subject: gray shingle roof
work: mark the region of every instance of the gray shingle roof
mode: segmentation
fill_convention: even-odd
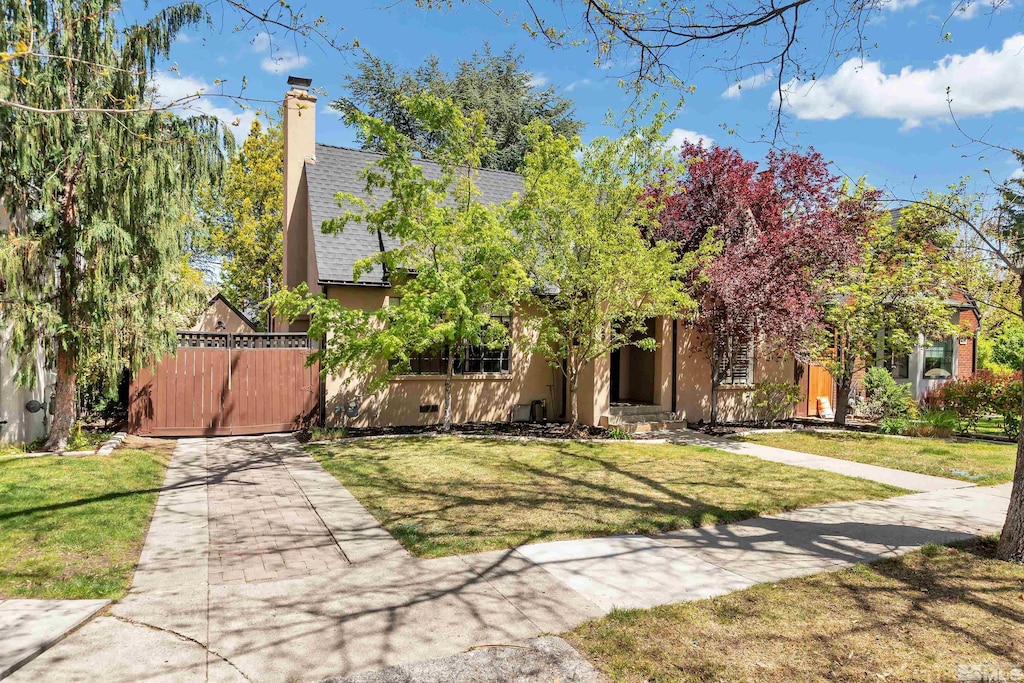
[[[305,167],[313,233],[313,238],[319,278],[322,283],[345,283],[353,281],[353,266],[355,262],[379,252],[382,240],[385,250],[397,246],[389,237],[370,233],[363,224],[349,224],[341,234],[324,234],[321,229],[324,221],[337,217],[343,212],[333,197],[339,192],[344,191],[362,198],[369,204],[386,200],[389,195],[385,190],[377,191],[372,199],[365,193],[365,181],[358,177],[360,173],[378,160],[382,155],[361,150],[316,144],[316,163],[307,163]],[[478,179],[481,202],[498,204],[507,200],[522,189],[521,175],[509,172],[480,169]],[[373,270],[360,278],[360,284],[378,284],[384,281],[380,266],[375,266]],[[421,161],[425,177],[437,179],[440,175],[439,166],[433,162]]]

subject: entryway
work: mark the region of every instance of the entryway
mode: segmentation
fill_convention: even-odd
[[[610,403],[615,404],[646,404],[650,405],[655,403],[655,351],[647,351],[635,346],[625,346],[612,352],[610,360]],[[646,331],[634,334],[633,341],[648,338],[657,338],[655,319],[648,319]]]

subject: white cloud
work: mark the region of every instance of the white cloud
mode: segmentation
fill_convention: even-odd
[[[173,111],[183,116],[198,115],[210,115],[216,117],[232,131],[238,141],[245,140],[256,116],[254,110],[244,111],[226,106],[232,104],[228,98],[201,96],[182,105],[173,107]],[[197,95],[220,92],[220,88],[198,78],[170,73],[157,73],[151,84],[154,90],[154,102],[159,105],[165,105]]]
[[[565,89],[567,92],[571,92],[577,88],[582,87],[589,86],[591,83],[591,79],[587,78],[585,78],[578,80],[574,81],[567,85]]]
[[[981,8],[981,3],[977,0],[958,0],[952,4],[952,17],[961,20],[971,20],[976,16]]]
[[[884,10],[891,11],[900,11],[909,8],[915,7],[920,4],[922,0],[878,0],[877,6]]]
[[[265,32],[260,32],[254,36],[251,42],[251,48],[254,52],[261,53],[267,51],[271,45],[271,38],[269,34]]]
[[[273,56],[268,56],[261,60],[260,66],[265,72],[273,74],[279,74],[306,66],[309,61],[308,57],[296,53],[292,51],[282,51]]]
[[[188,44],[194,42],[194,38],[186,32],[180,32],[175,36],[174,43]]]
[[[851,59],[842,64],[834,75],[816,81],[806,82],[789,81],[783,88],[786,93],[785,106],[799,118],[833,120],[852,115],[871,118],[901,119],[906,130],[929,120],[948,120],[947,87],[954,112],[959,116],[980,116],[1008,110],[1024,109],[1024,34],[1017,34],[1005,40],[999,50],[993,52],[983,48],[966,55],[947,55],[927,69],[904,67],[897,73],[886,74],[879,62]]]
[[[690,130],[679,128],[674,128],[670,133],[666,142],[666,147],[679,149],[685,142],[698,143],[703,144],[706,148],[714,144],[713,138]]]
[[[1011,180],[1024,179],[1024,168],[1016,168],[1008,177],[1008,179]]]
[[[745,79],[738,82],[726,89],[722,94],[722,98],[733,99],[740,98],[743,89],[755,90],[765,85],[772,79],[774,75],[772,71],[768,70]]]
[[[530,88],[543,88],[548,82],[548,78],[541,74],[537,73],[530,73],[527,84]]]

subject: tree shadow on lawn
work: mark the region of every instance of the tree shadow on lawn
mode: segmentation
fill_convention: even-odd
[[[435,439],[405,440],[398,448],[413,448],[411,453],[394,453],[395,443],[369,442],[338,452],[329,447],[312,451],[411,552],[425,557],[513,547],[543,540],[625,534],[655,534],[671,530],[731,522],[835,499],[843,495],[821,495],[824,473],[792,469],[781,482],[775,479],[777,467],[743,456],[686,449],[684,457],[661,457],[653,450],[624,455],[630,462],[601,456],[609,444],[537,445],[544,450],[520,454],[507,452],[508,442],[473,442],[459,457],[446,460],[443,454],[417,469],[415,458],[425,457],[417,448],[439,446]],[[898,490],[858,481],[863,497],[884,497]]]
[[[1020,642],[1024,632],[1024,603],[1019,599],[1024,582],[1024,568],[994,560],[995,541],[987,538],[944,546],[928,545],[920,552],[849,569],[767,584],[709,600],[638,610],[619,610],[602,619],[585,623],[567,636],[571,642],[609,673],[627,680],[734,680],[795,681],[884,679],[889,680],[955,680],[958,665],[987,664],[1007,669],[1021,666]]]

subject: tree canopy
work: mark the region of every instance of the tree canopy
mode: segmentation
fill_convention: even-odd
[[[539,120],[549,124],[558,136],[571,137],[582,131],[582,122],[575,118],[572,102],[558,95],[553,87],[536,86],[532,75],[523,68],[523,56],[511,48],[499,54],[492,53],[489,46],[458,63],[453,73],[446,72],[436,56],[430,57],[420,66],[411,70],[402,70],[381,58],[366,53],[352,74],[344,79],[348,96],[333,102],[331,106],[344,114],[356,110],[386,122],[411,142],[413,150],[432,160],[443,143],[443,133],[426,129],[422,121],[407,108],[408,97],[420,93],[428,93],[440,99],[451,99],[466,117],[477,110],[484,113],[484,131],[495,144],[480,160],[480,168],[516,171],[520,169],[528,146],[525,128],[533,121]],[[372,151],[384,151],[386,143],[371,132],[360,129],[357,133],[361,146]]]
[[[0,106],[0,196],[12,221],[0,246],[3,322],[13,330],[10,352],[18,360],[42,344],[55,360],[57,379],[54,389],[56,411],[46,446],[49,451],[63,449],[75,418],[76,385],[81,371],[99,371],[111,376],[173,345],[175,327],[182,322],[172,311],[187,310],[196,299],[196,279],[189,275],[182,254],[182,228],[187,207],[198,184],[214,181],[223,171],[224,149],[234,142],[215,120],[204,117],[183,119],[159,110],[112,116],[106,110],[144,103],[150,95],[150,71],[158,58],[166,57],[177,31],[204,18],[201,5],[185,2],[160,11],[146,24],[119,28],[116,0],[61,1],[57,2],[7,2],[0,30],[0,50],[20,46],[16,56],[0,64],[0,100],[33,101],[45,110],[68,110],[60,114],[43,114]]]
[[[374,198],[386,190],[388,198],[373,205],[354,195],[341,193],[337,198],[345,213],[325,226],[328,232],[342,232],[352,224],[364,224],[369,231],[391,237],[399,245],[356,263],[356,279],[378,263],[393,283],[387,306],[371,311],[344,308],[336,299],[309,295],[304,287],[274,296],[275,308],[290,319],[311,312],[310,337],[330,340],[314,354],[326,372],[350,371],[369,379],[367,386],[374,391],[394,375],[409,371],[411,357],[428,354],[441,356],[445,377],[442,423],[446,430],[452,423],[452,389],[456,365],[471,347],[496,347],[508,344],[510,332],[501,319],[519,299],[530,282],[512,250],[513,236],[500,207],[480,203],[476,177],[481,159],[493,149],[482,111],[466,116],[454,102],[420,92],[402,103],[420,127],[438,140],[432,155],[441,168],[438,178],[427,178],[413,155],[414,143],[388,122],[351,109],[348,122],[359,126],[367,138],[380,140],[385,156],[363,173],[367,194]]]
[[[695,265],[695,253],[681,258],[673,244],[649,241],[645,236],[658,228],[661,207],[651,190],[671,183],[681,169],[666,149],[659,116],[653,124],[617,139],[599,138],[584,147],[578,137],[562,138],[540,120],[527,128],[530,146],[523,172],[524,192],[510,215],[520,246],[520,256],[537,284],[522,311],[536,335],[528,344],[531,351],[541,353],[565,375],[568,392],[567,413],[573,431],[579,420],[578,393],[580,377],[587,365],[610,352],[630,344],[652,351],[657,341],[647,335],[647,320],[656,316],[679,317],[692,312],[696,304],[687,294],[685,277]]]
[[[246,312],[260,325],[265,324],[266,310],[263,302],[269,296],[268,280],[274,292],[280,288],[282,280],[283,141],[280,124],[273,124],[265,129],[257,118],[252,124],[249,135],[238,152],[228,163],[223,182],[206,187],[200,202],[198,233],[193,240],[192,246],[220,261],[218,287],[227,299]]]
[[[819,153],[769,152],[763,170],[731,148],[718,146],[709,149],[698,143],[685,143],[679,153],[688,163],[685,174],[676,184],[665,189],[663,214],[651,237],[676,242],[682,253],[693,252],[707,239],[718,243],[718,252],[694,273],[693,293],[700,305],[693,322],[697,347],[706,355],[710,365],[712,393],[711,421],[717,419],[718,389],[744,352],[756,344],[764,353],[795,353],[806,348],[820,325],[820,304],[829,296],[828,277],[854,261],[857,237],[863,226],[864,203],[843,196],[839,179],[829,172],[827,163]]]
[[[866,231],[859,237],[857,260],[837,275],[831,284],[832,298],[823,305],[823,332],[811,354],[812,360],[828,369],[837,383],[836,424],[845,423],[852,380],[855,374],[883,362],[892,367],[915,348],[921,338],[938,341],[954,333],[956,328],[951,319],[953,311],[948,302],[956,289],[954,264],[950,257],[956,234],[941,214],[912,205],[893,213],[877,205],[870,215]],[[865,194],[863,185],[855,189],[854,194]]]

